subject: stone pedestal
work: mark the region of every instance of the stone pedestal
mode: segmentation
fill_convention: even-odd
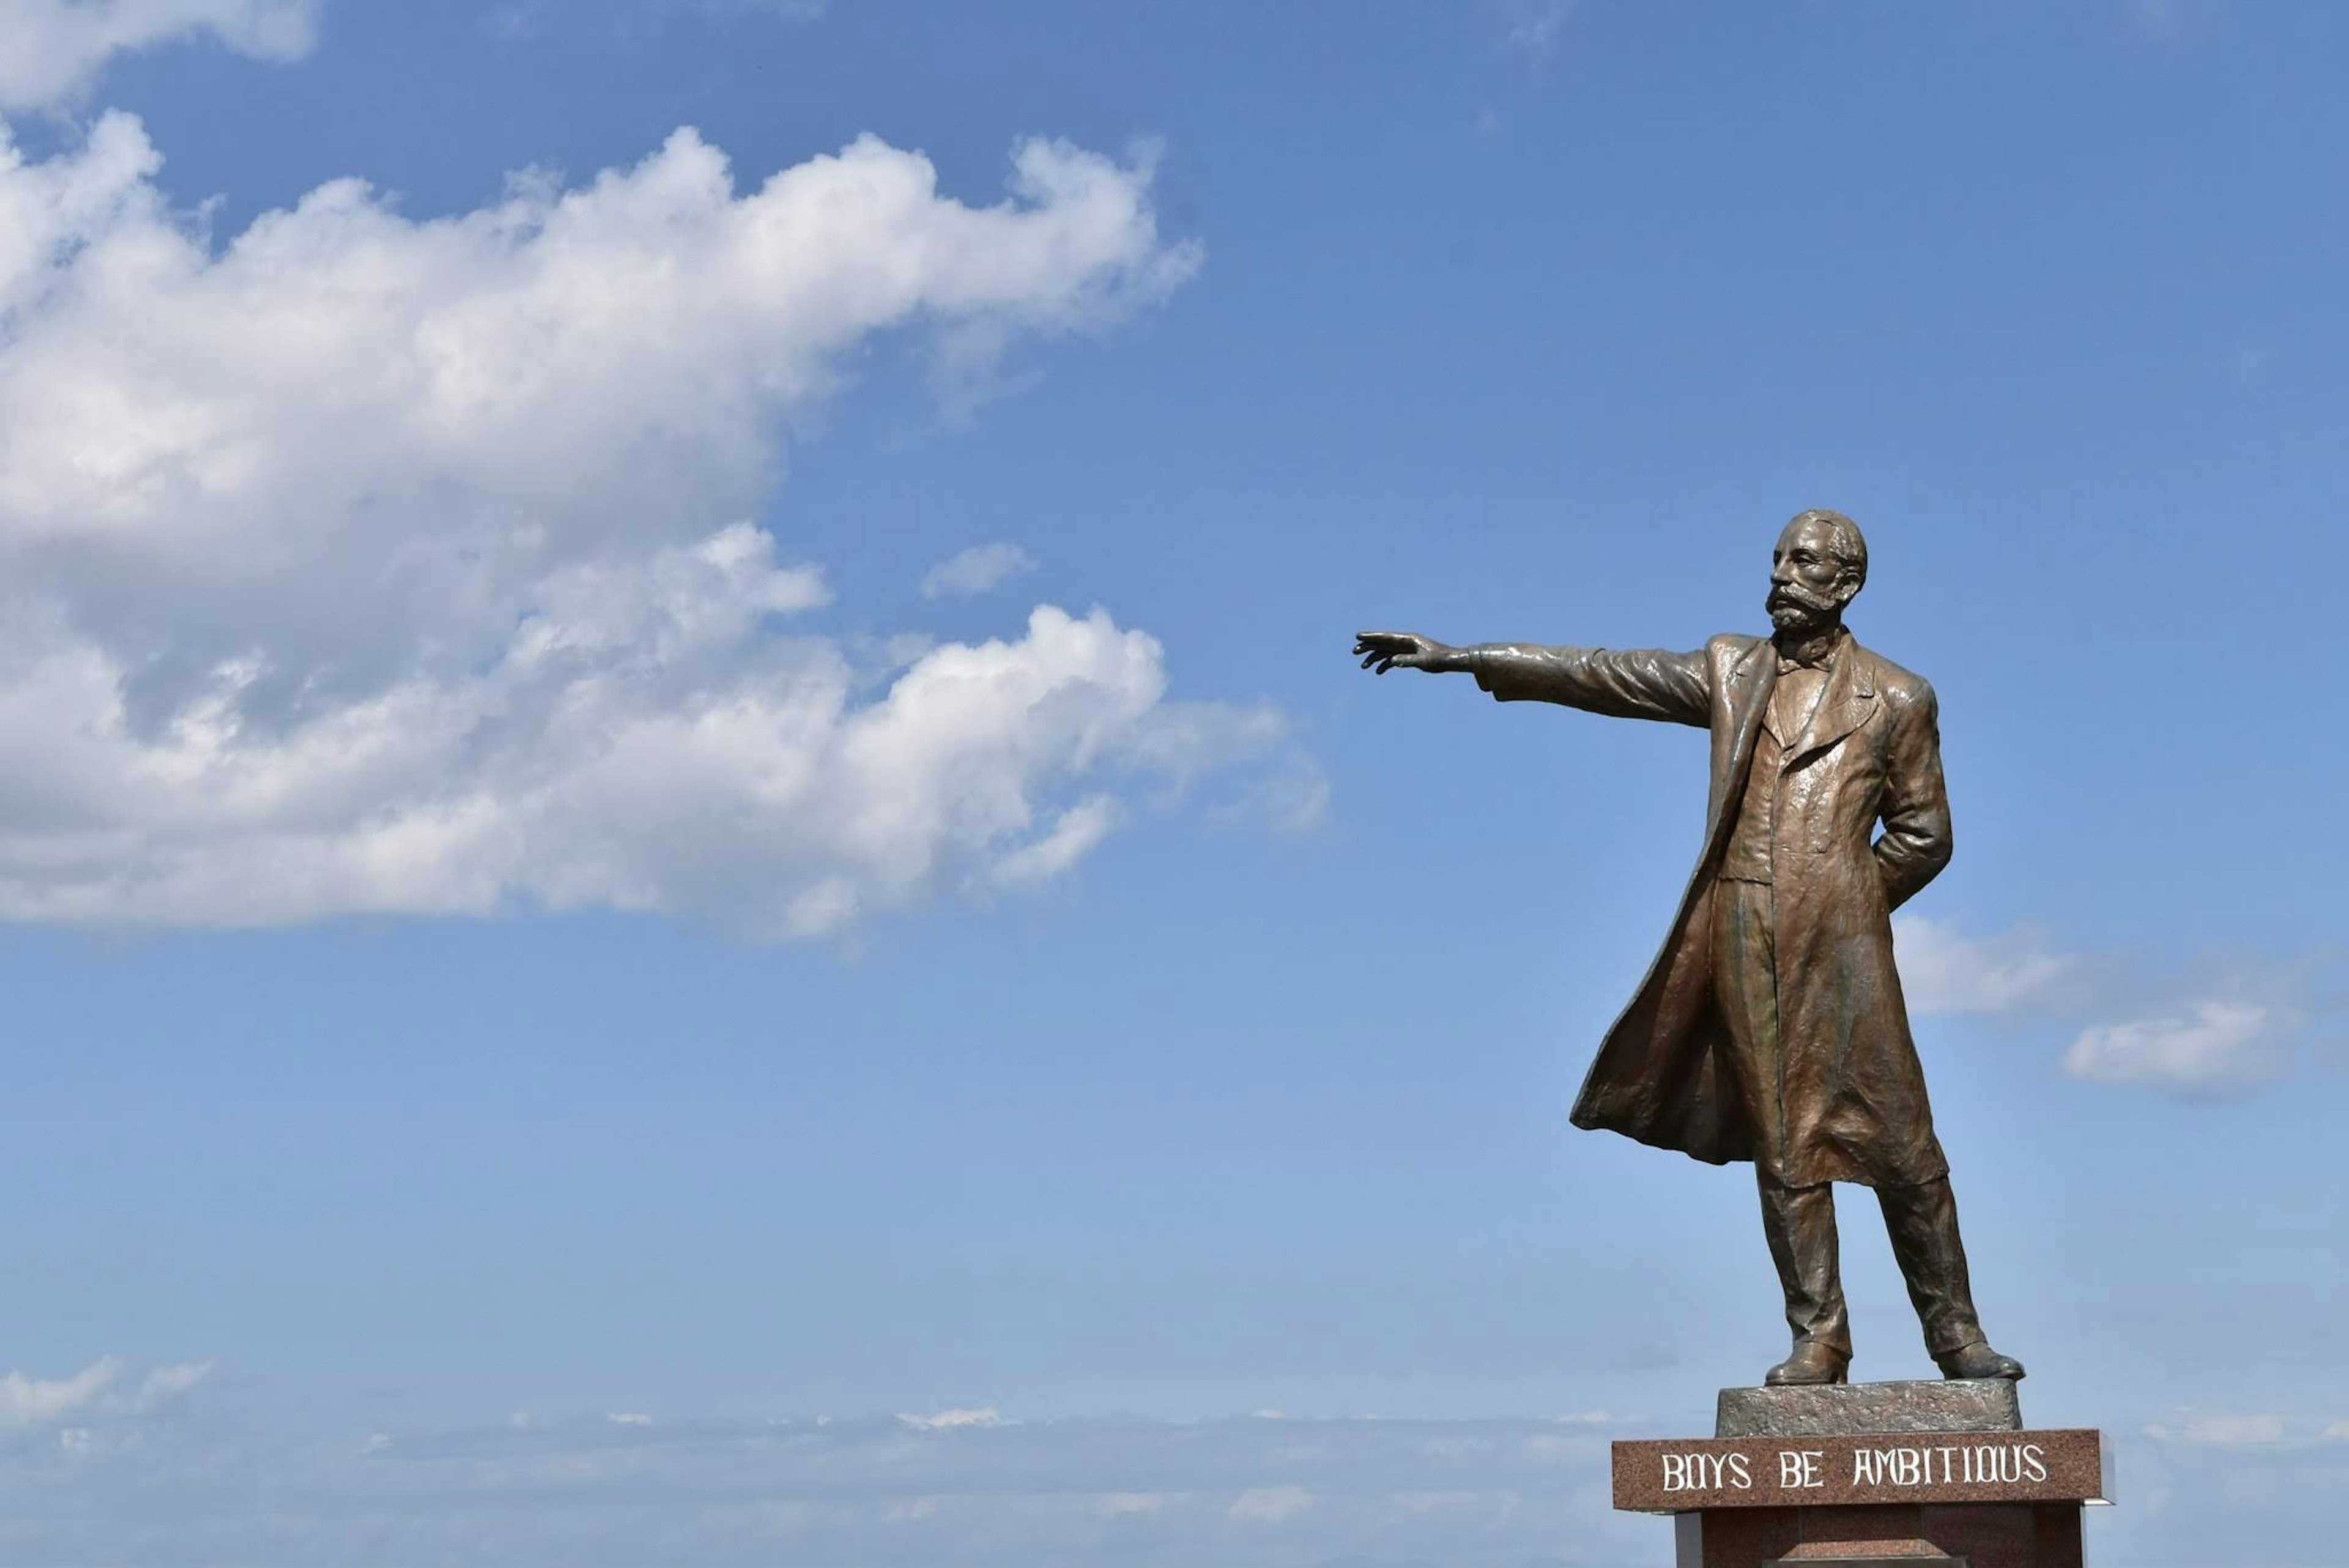
[[[2013,1384],[1987,1380],[1722,1390],[1714,1438],[1614,1444],[1614,1502],[1618,1509],[1674,1515],[1678,1568],[1882,1568],[1941,1563],[1965,1568],[2082,1568],[2082,1506],[2107,1501],[2109,1470],[2101,1434],[2089,1429],[2024,1429]]]

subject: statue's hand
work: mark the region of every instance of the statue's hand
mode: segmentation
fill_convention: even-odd
[[[1430,671],[1439,671],[1459,668],[1454,661],[1459,650],[1418,634],[1384,632],[1360,632],[1353,652],[1361,657],[1362,669],[1373,669],[1381,675],[1396,667]]]

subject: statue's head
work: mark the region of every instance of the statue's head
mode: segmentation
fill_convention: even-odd
[[[1826,509],[1811,509],[1797,514],[1785,525],[1774,550],[1771,589],[1766,604],[1775,629],[1795,636],[1809,636],[1837,624],[1846,607],[1864,585],[1868,567],[1867,544],[1857,524],[1842,513]]]

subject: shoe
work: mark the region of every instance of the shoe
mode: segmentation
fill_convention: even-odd
[[[1789,1357],[1766,1372],[1764,1384],[1768,1386],[1838,1385],[1846,1383],[1849,1355],[1816,1341],[1798,1342]]]
[[[2026,1372],[2021,1363],[1997,1352],[1984,1340],[1976,1341],[1934,1358],[1946,1380],[2002,1378],[2013,1381],[2023,1378]]]

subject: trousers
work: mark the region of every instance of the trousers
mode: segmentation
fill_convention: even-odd
[[[1797,1070],[1813,1043],[1785,1037],[1781,1029],[1772,887],[1768,883],[1733,877],[1717,885],[1713,986],[1742,1065],[1739,1076],[1755,1133],[1757,1169],[1765,1237],[1783,1287],[1787,1320],[1798,1343],[1818,1342],[1849,1357],[1851,1347],[1847,1305],[1840,1281],[1838,1238],[1831,1184],[1791,1185],[1780,1175],[1790,1164],[1790,1140],[1819,1131],[1816,1115],[1798,1101],[1817,1075]],[[1875,1185],[1894,1251],[1931,1354],[1942,1355],[1983,1338],[1974,1307],[1953,1194],[1946,1174],[1920,1183]]]
[[[1918,1185],[1875,1188],[1894,1253],[1920,1323],[1929,1353],[1939,1357],[1984,1338],[1973,1303],[1953,1195],[1947,1177]],[[1832,1186],[1787,1187],[1762,1168],[1759,1182],[1765,1238],[1781,1282],[1788,1323],[1797,1344],[1817,1342],[1849,1358],[1852,1348],[1846,1300],[1840,1279],[1838,1240]]]

